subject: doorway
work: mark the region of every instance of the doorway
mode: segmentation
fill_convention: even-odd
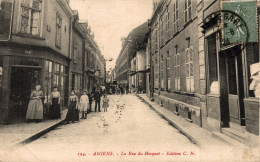
[[[10,99],[9,120],[12,123],[21,122],[25,121],[26,112],[27,110],[28,104],[30,100],[30,94],[33,89],[34,89],[35,85],[40,83],[40,69],[38,68],[24,67],[12,67],[11,70],[11,80]]]
[[[223,112],[226,112],[222,114],[221,113],[222,118],[222,122],[227,123],[223,125],[223,127],[231,125],[227,122],[227,117],[229,122],[242,126],[245,126],[245,118],[244,101],[243,103],[244,95],[244,88],[243,69],[242,56],[241,52],[235,53],[235,55],[233,51],[240,51],[238,50],[231,49],[227,49],[220,52],[220,72],[220,76],[222,81],[220,82],[221,90],[221,97],[222,103],[221,108]],[[239,46],[235,46],[237,47],[231,47],[234,48],[242,48]]]

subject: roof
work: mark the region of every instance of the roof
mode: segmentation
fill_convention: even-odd
[[[142,47],[143,43],[144,40],[146,35],[149,31],[148,22],[146,22],[144,23],[131,31],[129,35],[131,41],[135,43],[137,43],[135,44],[139,47]]]

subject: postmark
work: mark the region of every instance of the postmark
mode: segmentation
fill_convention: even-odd
[[[239,3],[236,1],[220,1],[221,5],[220,10],[212,13],[204,19],[203,24],[205,24],[208,26],[212,26],[216,24],[220,32],[220,48],[223,49],[227,48],[228,49],[229,49],[228,55],[232,57],[241,53],[241,51],[245,49],[248,43],[253,42],[258,42],[257,22],[256,16],[255,19],[253,24],[251,19],[250,21],[246,20],[245,19],[246,15],[243,15],[245,8],[241,3],[245,2],[243,1],[239,1]],[[222,6],[223,2],[228,2],[228,6]],[[252,6],[256,5],[256,3],[250,3],[251,7]],[[235,3],[236,9],[232,8],[232,6],[234,7],[233,3]],[[255,13],[255,17],[256,15],[255,12],[251,12],[251,14]],[[241,9],[241,4],[244,8]],[[256,10],[256,7],[252,10]],[[252,23],[249,26],[248,23]],[[248,1],[251,2],[255,2],[253,1]],[[221,53],[221,55],[223,54],[225,53]],[[240,15],[242,14],[243,16]],[[231,47],[233,48],[228,48]]]

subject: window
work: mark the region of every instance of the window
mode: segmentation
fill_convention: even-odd
[[[187,23],[191,18],[191,0],[185,0],[185,12],[184,10],[185,18],[185,23]]]
[[[178,0],[176,0],[174,4],[173,5],[173,24],[174,22],[173,28],[175,34],[178,30],[178,23],[179,19],[178,10]]]
[[[164,29],[163,22],[163,17],[161,17],[160,22],[160,36],[161,46],[163,42],[163,27]]]
[[[42,1],[38,0],[28,0],[30,1],[23,0],[21,7],[21,27],[20,32],[32,35],[39,35],[40,31],[39,32],[40,26],[40,17]]]
[[[259,59],[260,59],[258,54],[259,52],[259,43],[253,43],[248,45],[247,46],[247,73],[248,85],[247,85],[249,89],[247,96],[248,97],[258,97],[255,94],[255,89],[256,91],[260,83],[256,81],[257,75],[260,75],[260,72],[257,73],[258,70],[260,69],[256,70],[257,65],[256,67],[254,64],[259,64]]]
[[[154,86],[157,90],[159,87],[159,68],[158,63],[159,65],[158,60],[158,58],[155,58],[154,71],[154,76],[155,82]]]
[[[178,46],[176,46],[175,49],[176,53],[175,51],[174,59],[175,77],[175,90],[179,91],[180,89],[180,54],[178,52]]]
[[[166,66],[167,70],[166,68],[167,72],[166,71],[167,76],[167,90],[170,90],[171,88],[170,83],[171,85],[171,81],[170,68],[170,56],[169,51],[167,51],[167,55]]]
[[[193,66],[193,48],[194,47],[190,46],[190,39],[186,40],[188,41],[188,47],[185,51],[185,55],[186,71],[186,88],[187,92],[194,92],[194,83]]]
[[[216,41],[216,34],[214,34],[206,38],[207,45],[208,47],[207,46],[208,52],[207,50],[208,57],[207,55],[208,59],[207,67],[208,69],[208,75],[207,92],[209,94],[219,94],[219,89],[217,85],[218,85],[218,76],[217,59]]]
[[[62,29],[61,31],[62,27],[62,19],[60,15],[58,14],[56,14],[56,38],[55,43],[56,47],[61,48],[61,36],[62,32],[61,34]]]
[[[75,64],[76,63],[77,63],[78,47],[78,45],[77,41],[74,41],[73,48],[73,54],[72,58]]]
[[[167,32],[168,32],[170,28],[169,17],[170,17],[169,6],[167,6],[166,11],[166,26]]]
[[[52,90],[52,62],[48,61],[45,61],[45,67],[46,65],[45,72],[45,83],[44,87],[45,97],[44,103],[50,102],[50,98]]]
[[[160,67],[161,73],[160,71],[161,85],[161,89],[164,89],[164,58],[162,54],[161,56],[161,63]]]

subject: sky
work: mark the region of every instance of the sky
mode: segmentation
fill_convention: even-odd
[[[106,59],[113,58],[113,61],[107,63],[107,68],[114,67],[116,59],[120,52],[122,45],[120,38],[127,37],[131,30],[147,21],[151,17],[152,13],[152,4],[153,0],[70,0],[70,5],[73,10],[78,10],[79,14],[80,22],[85,22],[87,21],[91,29],[95,36],[95,40],[100,48],[101,52],[105,57]]]

